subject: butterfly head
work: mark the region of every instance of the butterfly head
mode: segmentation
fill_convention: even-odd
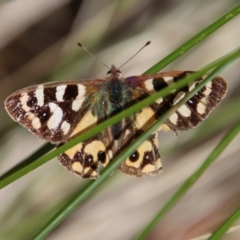
[[[107,73],[107,78],[110,79],[117,79],[121,78],[121,71],[114,66],[116,65],[112,65],[111,68]]]

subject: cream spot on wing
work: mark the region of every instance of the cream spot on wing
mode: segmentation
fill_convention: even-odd
[[[178,110],[178,111],[182,116],[187,117],[191,116],[191,111],[184,103]]]
[[[83,171],[83,167],[81,163],[79,162],[74,162],[72,165],[73,172],[74,171],[81,173]]]
[[[110,160],[111,159],[113,158],[113,154],[112,150],[108,150],[108,154]]]
[[[203,93],[205,96],[209,96],[211,94],[212,90],[212,82],[211,81],[209,82],[205,85],[205,91],[204,89]]]
[[[197,105],[197,112],[200,114],[204,114],[206,111],[206,106],[201,102],[200,101]]]
[[[66,90],[67,85],[59,85],[61,86],[57,86],[56,89],[56,97],[57,101],[62,102],[63,101],[63,97],[65,93],[65,88]]]
[[[85,95],[86,91],[86,87],[84,85],[80,84],[76,85],[78,86],[78,94],[76,98],[73,102],[72,104],[72,108],[74,111],[78,111],[80,109],[85,98],[83,96]]]
[[[149,107],[145,107],[147,108],[143,108],[143,110],[139,113],[136,115],[135,125],[137,129],[140,129],[145,130],[151,125],[155,122],[156,118],[155,120],[154,115],[155,114],[153,110]]]
[[[93,116],[94,115],[90,112],[92,111],[88,111],[81,120],[76,127],[72,133],[71,136],[73,136],[80,132],[84,130],[85,131],[91,127],[95,126],[97,123],[97,117]]]
[[[181,91],[180,92],[179,91],[173,101],[173,103],[174,105],[180,101],[185,95],[185,92]]]
[[[156,170],[156,167],[155,166],[151,164],[147,164],[147,166],[146,164],[142,170],[140,170],[144,173],[147,173],[152,172]]]
[[[61,128],[63,132],[64,136],[65,135],[69,132],[70,128],[71,125],[66,121],[63,121],[62,125],[61,123]]]
[[[196,82],[195,82],[188,84],[189,91],[191,91],[195,88]]]
[[[169,120],[172,124],[177,125],[178,117],[179,116],[175,113],[173,113],[169,118]]]
[[[20,98],[21,106],[23,110],[27,112],[30,111],[30,107],[27,106],[27,102],[29,98],[29,95],[26,93],[22,93],[21,97]]]
[[[52,102],[50,102],[49,105],[50,110],[52,114],[52,115],[49,119],[47,123],[48,128],[51,129],[56,129],[58,127],[62,120],[63,114],[63,112],[61,108],[56,104]]]
[[[83,101],[84,103],[84,98],[80,98],[75,100],[72,102],[72,110],[77,111],[81,108]]]
[[[93,161],[96,162],[98,161],[98,154],[100,151],[104,151],[105,153],[105,144],[104,146],[103,142],[96,140],[95,140],[91,142],[85,146],[84,151],[85,153],[93,156]]]
[[[125,136],[128,136],[131,132],[128,128],[125,132]]]
[[[159,104],[163,102],[163,100],[164,99],[160,98],[155,101],[158,105]]]
[[[26,115],[28,120],[33,120],[35,118],[35,114],[31,113],[32,112],[27,112]]]
[[[163,77],[164,81],[169,85],[173,84],[174,82],[174,78],[170,76],[165,76],[167,77]]]
[[[84,85],[80,84],[78,84],[78,94],[77,99],[80,98],[81,98],[85,95],[86,91],[86,87]]]
[[[166,124],[162,124],[162,130],[167,132],[172,130],[171,129],[167,124]]]
[[[44,89],[43,85],[39,85],[36,90],[35,92],[35,96],[37,99],[37,105],[41,107],[44,105]]]
[[[205,97],[199,100],[205,105],[209,104],[208,103],[208,99],[209,98]]]
[[[40,119],[36,117],[34,119],[33,117],[32,124],[33,128],[37,130],[38,129],[41,127]]]
[[[153,85],[153,79],[149,79],[147,80],[146,80],[144,84],[146,85],[144,86],[148,89],[147,90],[151,91],[154,90]]]
[[[82,148],[82,144],[80,143],[78,144],[64,152],[70,159],[73,159],[74,155],[78,152],[80,152]]]

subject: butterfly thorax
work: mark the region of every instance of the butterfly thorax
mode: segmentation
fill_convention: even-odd
[[[114,104],[119,105],[123,100],[123,90],[125,89],[124,78],[121,77],[121,72],[113,65],[112,64],[111,70],[108,71],[107,82],[107,90],[109,97],[109,99],[114,106]]]
[[[123,110],[129,95],[127,89],[125,85],[125,79],[121,77],[121,73],[113,64],[111,68],[108,72],[107,80],[106,85],[106,89],[108,96],[108,107],[107,111],[109,116],[112,116],[116,114],[121,112]],[[110,133],[112,137],[114,140],[118,140],[122,134],[124,126],[125,126],[125,121],[122,121],[115,124],[110,127]]]

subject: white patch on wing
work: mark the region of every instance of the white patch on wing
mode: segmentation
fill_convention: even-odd
[[[211,81],[209,82],[205,85],[205,91],[204,89],[203,93],[205,96],[209,96],[211,94],[212,90],[212,82]]]
[[[179,116],[175,113],[173,113],[169,118],[169,120],[172,124],[177,125],[178,117]]]
[[[72,106],[72,110],[77,111],[81,108],[82,104],[83,103],[85,98],[83,96],[85,95],[86,91],[86,87],[84,85],[80,84],[76,85],[78,86],[78,95],[74,101],[73,100]]]
[[[38,117],[34,117],[36,118],[33,118],[32,123],[33,128],[37,130],[38,129],[41,127],[40,119]]]
[[[64,136],[65,135],[69,132],[70,128],[71,125],[66,121],[63,121],[62,125],[61,123],[61,128],[63,132]]]
[[[153,91],[154,90],[153,85],[153,79],[149,79],[145,81],[145,87],[148,89],[146,90]]]
[[[173,84],[174,82],[174,78],[170,76],[165,76],[167,77],[163,77],[164,81],[169,85]]]
[[[78,99],[77,99],[72,102],[72,110],[77,111],[81,108],[83,101],[84,103],[84,98],[83,97]]]
[[[197,112],[200,114],[204,114],[206,111],[206,106],[201,102],[200,101],[197,105]]]
[[[173,101],[173,103],[174,105],[180,101],[185,95],[185,92],[181,91],[180,92],[179,91]]]
[[[61,86],[57,86],[56,91],[56,97],[57,101],[62,102],[63,101],[63,97],[65,93],[65,88],[66,90],[67,85],[59,85]]]
[[[86,87],[84,85],[80,84],[78,84],[78,95],[76,99],[82,98],[85,94],[86,92]]]
[[[159,104],[163,102],[163,100],[164,99],[160,98],[155,101],[158,105]]]
[[[59,125],[61,122],[62,121],[63,113],[62,109],[56,104],[52,102],[49,103],[50,110],[52,114],[52,115],[49,119],[47,123],[48,128],[51,129],[56,129]]]
[[[36,90],[35,92],[35,96],[37,99],[37,105],[41,107],[44,105],[44,89],[43,85],[39,85]]]
[[[30,111],[30,107],[27,106],[27,102],[29,98],[29,95],[27,93],[23,93],[20,98],[21,106],[23,110],[27,112]]]
[[[191,116],[191,111],[184,103],[178,110],[178,111],[182,116],[187,117]]]
[[[191,91],[195,88],[196,82],[195,82],[188,84],[189,91]]]

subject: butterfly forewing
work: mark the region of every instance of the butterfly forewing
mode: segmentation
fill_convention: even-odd
[[[227,84],[225,80],[220,77],[216,77],[204,87],[190,99],[184,104],[174,113],[173,113],[165,123],[173,130],[187,130],[200,124],[221,101],[225,96],[227,89]],[[135,91],[145,89],[146,92],[153,93],[159,91],[168,86],[171,85],[194,72],[187,71],[183,72],[179,71],[175,71],[171,72],[168,72],[156,74],[139,76],[140,77],[130,77],[125,80],[131,86],[135,88]],[[183,88],[179,90],[175,91],[171,93],[167,96],[163,98],[157,99],[151,106],[155,113],[155,118],[157,119],[160,117],[173,106],[177,103],[189,92],[202,81],[207,75],[206,75]]]
[[[38,136],[47,140],[53,143],[57,143],[64,142],[70,138],[79,121],[84,116],[87,107],[89,109],[92,103],[88,101],[88,96],[97,91],[104,80],[97,79],[93,81],[83,80],[85,81],[63,82],[46,84],[34,86],[17,91],[8,97],[5,102],[5,106],[10,116],[29,130]]]
[[[38,136],[58,145],[59,146],[125,109],[139,101],[185,77],[193,72],[182,72],[178,71],[129,77],[125,79],[120,76],[120,71],[113,65],[105,80],[97,79],[44,84],[23,89],[9,96],[5,102],[6,110],[12,118]],[[111,126],[95,136],[67,150],[58,157],[61,164],[70,171],[84,178],[98,179],[99,175],[99,165],[104,167],[128,146],[142,133],[151,126],[154,122],[179,101],[200,82],[204,79],[204,77],[177,91],[171,92],[168,96],[158,99],[149,106]],[[216,77],[175,112],[169,118],[159,129],[168,130],[186,130],[196,126],[206,118],[226,94],[227,84],[222,78]],[[154,176],[162,170],[162,165],[158,148],[157,133],[153,133],[150,137],[139,146],[122,164],[119,169],[124,173],[138,177],[149,175]]]

